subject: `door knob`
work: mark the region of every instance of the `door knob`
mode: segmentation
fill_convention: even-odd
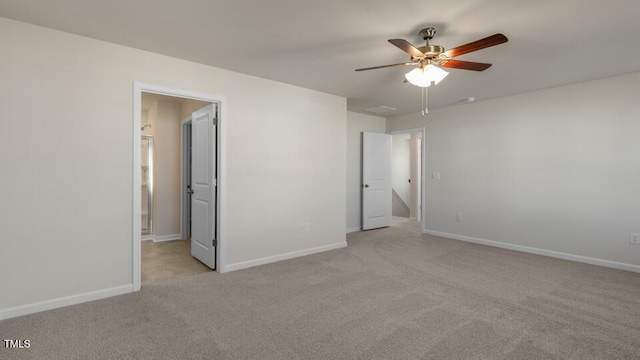
[[[370,186],[368,184],[364,184],[364,187],[367,188]]]

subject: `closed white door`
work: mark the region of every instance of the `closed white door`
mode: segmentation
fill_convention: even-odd
[[[216,234],[216,188],[217,184],[216,173],[216,129],[217,113],[215,103],[196,111],[192,115],[192,173],[191,180],[192,184],[191,219],[191,255],[209,267],[215,270]]]
[[[391,226],[392,203],[391,182],[391,163],[392,139],[391,135],[385,134],[362,132],[362,172],[363,176],[362,193],[362,229],[367,230],[377,228]]]

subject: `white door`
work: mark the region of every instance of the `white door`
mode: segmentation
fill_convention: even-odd
[[[392,203],[391,180],[391,163],[392,141],[391,135],[385,134],[362,132],[362,170],[363,177],[362,192],[362,229],[367,230],[377,228],[391,226]]]
[[[216,209],[216,123],[216,105],[212,104],[192,113],[192,174],[191,178],[192,184],[191,219],[191,254],[210,268],[215,269],[215,257],[216,233],[215,229]]]

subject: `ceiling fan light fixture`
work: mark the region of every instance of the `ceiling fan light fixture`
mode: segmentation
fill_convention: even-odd
[[[437,85],[440,81],[444,79],[449,73],[434,65],[430,64],[423,68],[416,68],[406,74],[405,73],[405,78],[412,84],[419,87],[429,87],[433,83]]]

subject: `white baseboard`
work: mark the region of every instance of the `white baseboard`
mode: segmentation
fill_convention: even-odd
[[[423,229],[423,233],[430,235],[453,239],[463,241],[481,244],[496,247],[523,252],[556,258],[595,265],[634,272],[640,273],[640,266],[624,263],[572,254],[542,249],[507,243],[489,240],[466,236]]]
[[[141,241],[147,241],[151,240],[154,242],[160,242],[178,240],[182,240],[182,235],[180,234],[174,234],[158,236],[151,234],[141,235]]]
[[[182,240],[182,235],[180,234],[171,234],[169,235],[161,235],[163,236],[152,235],[152,238],[154,242],[160,242],[178,240]]]
[[[288,253],[278,255],[232,264],[225,266],[225,272],[238,270],[266,264],[294,258],[313,254],[336,249],[347,247],[347,241],[332,244]]]
[[[352,227],[354,228],[350,228],[346,229],[346,233],[348,233],[346,234],[360,231],[363,229],[360,227]]]
[[[5,320],[11,318],[63,307],[115,296],[133,292],[133,284],[116,287],[89,292],[48,300],[9,308],[0,309],[0,320]]]

